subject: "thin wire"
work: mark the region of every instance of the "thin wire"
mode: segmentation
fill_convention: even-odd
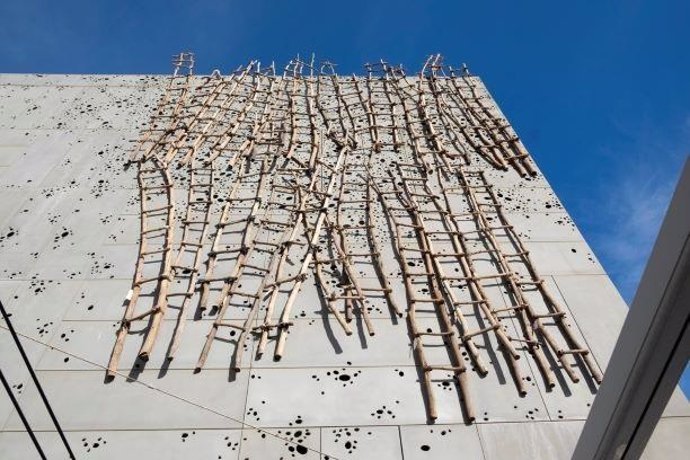
[[[317,449],[311,448],[288,439],[282,436],[260,427],[245,422],[197,402],[155,386],[145,381],[130,376],[119,371],[113,372],[131,382],[137,383],[150,389],[214,414],[240,424],[244,427],[248,427],[288,443],[298,446],[302,446],[308,450],[328,457],[333,460],[340,460],[340,459]],[[96,367],[107,370],[107,366],[102,365],[82,356],[80,356],[15,330],[16,334],[33,342],[64,354]],[[10,330],[5,326],[0,324],[1,329]]]
[[[27,433],[30,437],[42,460],[46,460],[46,457],[38,440],[27,419],[22,409],[13,393],[11,388],[4,375],[4,374],[0,368],[0,380],[5,388],[11,401],[13,404],[25,428]]]
[[[0,312],[7,326],[6,328],[10,333],[18,349],[34,383],[46,409],[55,427],[70,458],[74,460],[75,457],[70,445],[62,429],[42,387],[27,355],[19,339],[8,314],[0,300]]]

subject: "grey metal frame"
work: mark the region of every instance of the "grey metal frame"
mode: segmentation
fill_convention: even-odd
[[[573,459],[636,459],[641,456],[650,437],[676,386],[690,355],[690,332],[688,325],[690,318],[690,158],[685,165],[632,305],[616,345],[603,381],[573,455]]]

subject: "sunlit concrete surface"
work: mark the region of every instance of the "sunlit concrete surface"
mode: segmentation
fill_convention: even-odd
[[[469,382],[478,420],[466,425],[456,391],[439,383],[436,392],[440,418],[428,425],[424,402],[404,318],[393,322],[385,308],[371,312],[377,335],[370,337],[358,331],[348,338],[320,305],[313,279],[308,280],[294,312],[288,351],[282,361],[254,360],[255,340],[249,340],[241,372],[230,372],[231,348],[215,344],[201,373],[192,372],[212,320],[189,318],[178,355],[167,366],[164,346],[158,345],[146,365],[135,360],[141,341],[135,333],[126,341],[118,377],[106,384],[105,372],[137,257],[139,215],[136,170],[122,168],[130,150],[165,89],[165,76],[0,75],[0,297],[10,312],[16,329],[37,341],[22,340],[78,458],[263,459],[271,458],[406,459],[444,458],[527,459],[569,458],[596,393],[596,384],[559,378],[554,389],[547,389],[532,360],[517,360],[526,379],[527,395],[519,397],[504,361],[485,353],[492,370],[483,378],[474,372]],[[628,308],[542,174],[525,182],[516,172],[487,169],[487,176],[503,198],[504,210],[521,235],[547,285],[567,309],[576,334],[583,338],[600,369],[605,369]],[[50,458],[67,458],[6,329],[0,330],[0,365]],[[682,458],[690,448],[690,405],[678,390],[672,399],[644,455],[650,459]],[[35,451],[7,397],[0,398],[0,459],[33,459]],[[160,340],[170,340],[176,320],[165,319]],[[478,338],[483,350],[496,349],[494,337]],[[506,303],[506,294],[498,285],[488,293]],[[404,303],[404,291],[399,284],[394,293]],[[434,316],[420,314],[420,323]]]

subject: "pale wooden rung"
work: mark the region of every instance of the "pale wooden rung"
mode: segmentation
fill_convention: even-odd
[[[492,312],[495,313],[500,313],[508,311],[514,311],[524,309],[528,307],[525,305],[515,305],[517,306],[513,306],[499,309],[493,309]]]
[[[183,241],[179,243],[182,246],[191,246],[195,247],[200,248],[204,246],[203,244],[194,242]]]
[[[198,272],[199,271],[197,268],[180,265],[171,265],[171,268],[178,269],[187,270],[192,273]]]
[[[452,253],[433,253],[432,255],[435,257],[464,257],[465,255],[465,253],[461,253],[456,252]]]
[[[165,280],[169,280],[169,276],[167,275],[161,275],[155,277],[143,279],[136,282],[135,285],[140,286],[147,283],[155,281]]]
[[[441,370],[453,372],[461,372],[465,371],[465,367],[455,366],[444,366],[432,365],[430,366],[426,366],[424,367],[424,371],[426,372],[434,370]]]
[[[231,323],[227,321],[217,321],[214,323],[216,326],[220,326],[234,328],[240,330],[244,330],[244,327]]]
[[[461,301],[453,302],[454,307],[455,306],[466,305],[489,304],[490,303],[486,300],[482,299],[478,300],[466,301]],[[499,310],[494,310],[497,311],[501,311]],[[514,308],[510,308],[511,310]]]
[[[540,280],[521,281],[517,281],[517,284],[522,285],[540,285],[544,283],[544,280],[542,279],[538,279]]]
[[[441,303],[445,301],[441,298],[422,299],[416,298],[412,298],[411,301],[415,303]]]
[[[259,294],[245,292],[237,290],[230,291],[230,294],[235,295],[237,295],[243,297],[254,298],[258,298],[259,296]]]
[[[186,225],[191,224],[207,224],[211,222],[207,220],[182,220],[181,222]]]
[[[172,187],[172,185],[170,184],[164,184],[166,185],[150,186],[145,186],[140,189],[144,190],[148,190],[167,189]]]
[[[216,228],[223,228],[223,227],[235,225],[241,223],[245,223],[249,221],[249,217],[245,217],[237,220],[225,222],[221,222],[216,224]]]
[[[500,272],[502,273],[490,274],[491,275],[472,276],[468,277],[464,276],[445,276],[441,279],[452,280],[466,281],[471,280],[478,280],[498,278],[506,277],[511,275],[510,273],[506,273]]]
[[[159,311],[160,309],[159,307],[155,307],[145,312],[135,316],[126,320],[127,324],[144,318]]]
[[[499,328],[499,324],[494,326],[490,326],[470,333],[465,334],[460,338],[464,341],[472,337],[483,334],[487,332],[489,332]]]
[[[569,354],[585,354],[585,355],[589,353],[589,349],[571,349],[567,350],[559,350],[557,354],[560,356],[560,355]]]
[[[197,281],[198,284],[207,284],[213,282],[217,282],[221,281],[228,282],[234,281],[238,278],[234,276],[220,276],[222,277],[217,277],[207,278],[205,277],[198,280]]]
[[[261,271],[265,272],[269,272],[270,270],[267,268],[249,264],[243,264],[244,267],[247,268]]]
[[[362,291],[375,292],[380,292],[391,293],[393,290],[390,288],[384,288],[366,287],[362,287],[361,289]]]
[[[532,316],[535,318],[558,318],[563,317],[567,314],[564,312],[555,312],[554,313],[540,314]]]
[[[448,331],[446,332],[420,332],[416,333],[416,336],[451,336],[455,335],[455,331]]]
[[[212,250],[207,254],[210,256],[216,256],[216,255],[232,253],[241,252],[242,248],[235,248],[233,249]]]
[[[152,208],[143,210],[142,213],[152,213],[159,212],[171,209],[174,206],[170,205],[166,205],[156,208]]]
[[[401,246],[397,249],[404,251],[417,252],[424,254],[425,253],[430,253],[430,251],[425,249],[417,248],[412,248],[405,246]]]
[[[331,296],[332,299],[343,300],[359,300],[363,302],[364,298],[363,296],[351,295],[335,295]]]
[[[266,285],[266,288],[271,288],[289,282],[306,279],[306,274],[297,274],[277,281]]]

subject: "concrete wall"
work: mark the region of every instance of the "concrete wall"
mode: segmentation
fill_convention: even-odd
[[[238,374],[229,371],[231,349],[216,344],[202,373],[192,372],[211,319],[189,320],[179,355],[166,367],[161,345],[145,366],[135,360],[141,333],[128,338],[120,369],[132,378],[119,377],[106,385],[102,366],[107,364],[137,256],[138,212],[135,170],[122,168],[130,148],[164,90],[165,78],[146,76],[77,76],[0,75],[0,295],[18,331],[37,340],[23,340],[58,416],[79,458],[247,458],[451,458],[569,458],[595,395],[595,386],[583,381],[576,385],[561,377],[554,389],[547,389],[530,359],[519,360],[528,388],[527,396],[519,397],[503,361],[490,354],[497,346],[492,336],[479,338],[492,370],[485,378],[473,372],[470,389],[478,414],[477,424],[465,425],[456,392],[438,383],[439,419],[435,425],[427,424],[424,404],[404,319],[395,325],[385,311],[373,315],[378,334],[370,338],[360,333],[348,337],[330,323],[316,296],[313,280],[308,283],[293,319],[288,354],[279,362],[252,359],[255,341],[249,342],[245,367]],[[567,309],[574,328],[590,348],[599,367],[604,370],[628,308],[541,173],[527,182],[514,172],[486,170],[501,196],[512,223],[518,228],[547,284]],[[5,329],[0,330],[0,364],[52,459],[66,457]],[[689,448],[690,408],[681,393],[675,395],[647,451],[648,458],[675,458]],[[0,459],[33,458],[33,448],[7,398],[0,398]],[[170,337],[175,320],[164,320],[161,337]],[[508,303],[499,285],[492,294]]]

